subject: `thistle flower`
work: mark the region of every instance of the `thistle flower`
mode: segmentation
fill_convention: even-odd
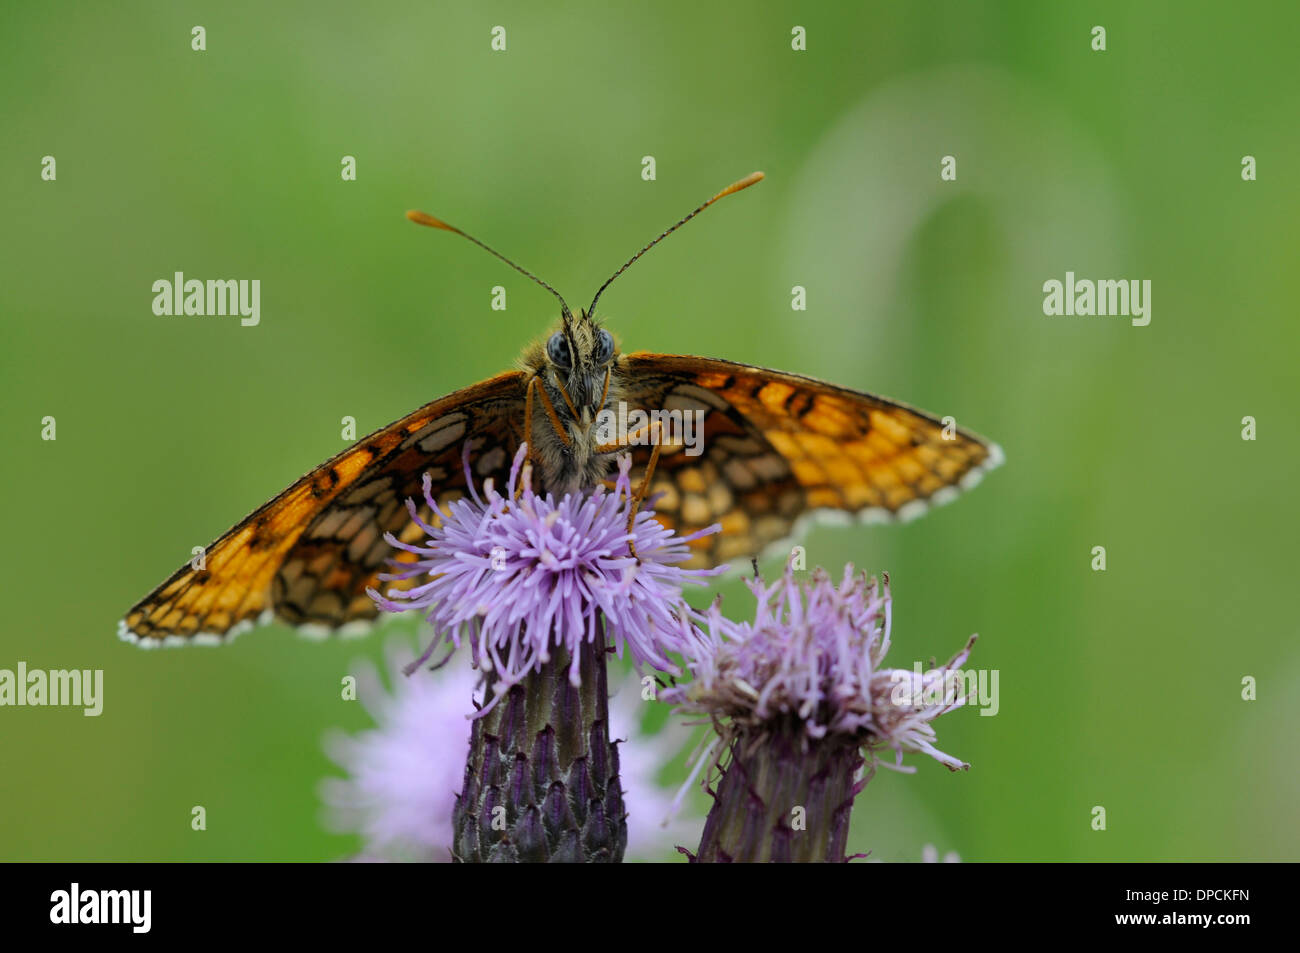
[[[514,684],[549,662],[556,644],[568,649],[570,684],[579,685],[579,644],[596,641],[601,617],[621,659],[626,645],[636,663],[677,674],[667,654],[682,650],[681,587],[726,570],[685,570],[678,565],[690,557],[689,542],[718,531],[717,525],[683,537],[660,525],[649,508],[638,511],[630,536],[636,555],[629,549],[630,456],[622,455],[613,493],[601,487],[589,493],[570,493],[558,500],[533,493],[522,444],[514,460],[505,496],[486,482],[482,499],[474,488],[468,465],[468,444],[465,461],[470,496],[452,503],[437,529],[420,520],[414,502],[407,501],[412,517],[429,537],[424,544],[406,544],[388,534],[388,543],[416,557],[414,563],[394,562],[395,571],[380,578],[405,581],[428,579],[408,589],[394,588],[385,596],[369,591],[379,608],[391,612],[422,611],[440,638],[443,634],[458,648],[465,637],[470,642],[474,665],[495,674],[496,693],[478,716],[484,716]],[[437,510],[427,473],[423,492],[430,509]],[[415,664],[427,660],[433,645]]]
[[[683,570],[691,540],[719,529],[715,526],[684,538],[663,527],[646,508],[631,521],[630,457],[622,456],[613,492],[600,487],[555,498],[533,492],[522,445],[514,460],[504,495],[487,482],[479,495],[468,468],[468,444],[464,461],[470,496],[438,510],[426,476],[424,502],[442,516],[437,528],[420,521],[414,501],[407,506],[428,537],[422,545],[386,538],[412,562],[393,561],[394,571],[380,578],[404,584],[370,596],[386,611],[420,610],[434,628],[435,638],[413,669],[427,659],[438,641],[469,642],[473,664],[484,672],[486,703],[475,712],[461,794],[455,806],[453,855],[463,861],[619,861],[627,839],[617,746],[610,744],[606,663],[607,637],[621,656],[625,649],[637,664],[677,673],[668,655],[684,647],[689,613],[681,588],[724,570]]]
[[[348,776],[323,780],[320,789],[327,827],[338,832],[361,834],[363,843],[359,861],[444,862],[452,860],[453,814],[472,728],[465,716],[480,676],[466,665],[448,665],[435,672],[419,671],[407,678],[402,672],[415,657],[406,640],[395,640],[388,649],[388,686],[368,660],[357,669],[358,698],[376,723],[374,727],[355,735],[336,733],[326,738],[326,751]],[[628,825],[627,857],[653,860],[693,830],[697,837],[702,817],[681,817],[670,829],[661,824],[672,803],[672,792],[659,784],[657,775],[665,762],[680,752],[687,733],[680,725],[668,723],[655,735],[641,731],[638,683],[631,675],[610,702],[611,734],[626,741],[619,745],[622,790]]]
[[[732,623],[722,616],[717,602],[704,614],[704,628],[682,625],[691,680],[660,693],[683,713],[708,716],[719,730],[711,761],[727,761],[700,847],[699,860],[843,860],[851,804],[877,764],[909,772],[901,759],[905,752],[924,752],[954,770],[968,766],[936,748],[932,719],[964,703],[955,670],[967,659],[975,637],[946,665],[921,673],[883,668],[891,637],[891,603],[887,575],[880,584],[849,566],[838,588],[821,568],[807,587],[798,586],[790,569],[770,587],[755,579],[749,584],[759,603],[753,623]],[[869,773],[860,782],[854,779],[865,762]]]

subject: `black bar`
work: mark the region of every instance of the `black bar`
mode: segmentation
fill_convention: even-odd
[[[946,947],[959,939],[1115,937],[1126,934],[1179,940],[1200,936],[1230,943],[1245,931],[1286,929],[1292,917],[1281,910],[1283,868],[1270,865],[1191,864],[1077,865],[884,864],[858,862],[834,867],[732,867],[710,871],[707,865],[687,866],[670,878],[650,864],[570,871],[485,870],[452,865],[298,864],[11,864],[3,871],[9,886],[0,893],[0,916],[7,941],[27,935],[77,935],[81,940],[197,937],[205,941],[282,934],[298,940],[375,940],[413,930],[423,940],[453,943],[469,929],[478,942],[536,931],[541,939],[584,934],[598,925],[614,932],[591,934],[612,940],[630,930],[661,941],[725,943],[777,928],[807,942],[844,935],[870,942],[883,936]],[[82,913],[119,908],[119,924],[53,923],[69,919],[74,882]],[[104,896],[101,891],[149,891],[147,932],[142,894]]]

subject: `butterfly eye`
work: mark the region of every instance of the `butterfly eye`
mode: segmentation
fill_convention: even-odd
[[[567,341],[561,332],[555,332],[549,339],[547,345],[547,355],[550,361],[558,367],[566,369],[571,366],[570,352]]]
[[[603,364],[607,363],[612,359],[615,347],[615,343],[613,337],[607,330],[601,329],[598,337],[595,357],[597,364]]]

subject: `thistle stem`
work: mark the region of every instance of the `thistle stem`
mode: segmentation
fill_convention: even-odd
[[[766,726],[761,734],[742,732],[731,742],[725,766],[694,862],[845,862],[850,813],[854,797],[865,783],[853,780],[863,761],[857,741],[830,736],[819,740],[808,738],[796,721]]]
[[[609,738],[605,633],[602,619],[595,643],[583,640],[579,649],[580,686],[569,682],[571,657],[563,645],[553,645],[551,659],[510,689],[491,711],[474,721],[463,786],[453,813],[453,859],[459,862],[621,862],[628,832],[620,785],[617,746]]]

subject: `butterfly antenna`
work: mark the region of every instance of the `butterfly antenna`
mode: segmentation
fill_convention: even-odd
[[[757,171],[744,178],[731,184],[689,213],[641,249],[621,267],[600,287],[587,310],[588,315],[594,313],[596,303],[605,289],[629,267],[658,243],[711,205],[723,198],[755,184],[764,178],[764,172]]]
[[[469,240],[552,293],[561,302],[563,318],[567,321],[572,321],[572,314],[567,304],[559,292],[546,282],[528,271],[477,239],[457,228],[427,213],[416,210],[410,210],[405,213],[407,218],[414,223],[450,232]]]

